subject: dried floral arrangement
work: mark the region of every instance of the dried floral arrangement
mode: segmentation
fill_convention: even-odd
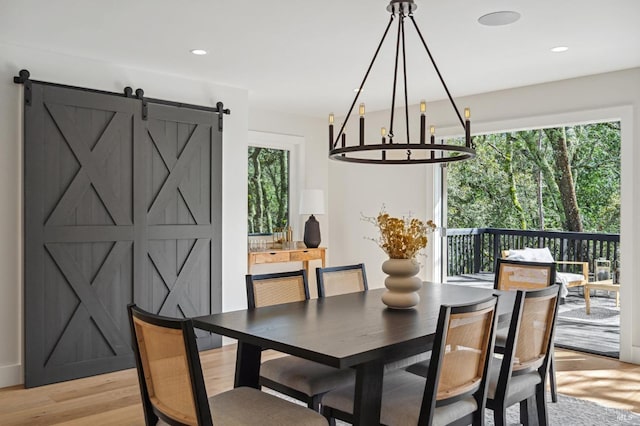
[[[436,229],[436,225],[430,220],[424,222],[416,218],[406,217],[399,218],[390,216],[385,210],[384,205],[377,217],[369,217],[362,215],[363,220],[371,223],[379,229],[380,234],[380,238],[367,238],[377,243],[388,255],[392,259],[413,259],[422,249],[426,247],[428,240],[427,235],[431,233]]]

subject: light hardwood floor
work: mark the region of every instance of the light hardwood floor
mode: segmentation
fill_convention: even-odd
[[[18,386],[0,389],[0,425],[89,425],[93,426],[112,425],[143,425],[144,421],[139,396],[137,377],[134,369],[29,389]],[[556,349],[558,389],[560,393],[594,401],[602,405],[630,410],[640,413],[640,366],[620,362],[616,360],[575,352]],[[208,393],[212,395],[231,388],[233,383],[235,359],[235,344],[203,353],[201,357]],[[265,356],[270,358],[277,355],[270,353]]]

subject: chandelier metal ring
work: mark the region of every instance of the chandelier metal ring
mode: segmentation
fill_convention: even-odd
[[[463,118],[439,70],[413,15],[417,7],[413,0],[391,0],[386,10],[391,13],[390,19],[349,109],[336,137],[334,139],[334,114],[329,115],[329,157],[334,160],[358,163],[381,164],[421,164],[454,162],[474,158],[476,154],[470,131],[470,109],[465,107]],[[420,40],[456,114],[464,131],[464,145],[453,143],[435,143],[435,125],[430,126],[430,141],[426,141],[426,102],[420,101],[420,136],[418,142],[413,142],[410,135],[408,93],[405,42],[405,18],[410,20]],[[395,44],[395,62],[388,134],[386,128],[381,128],[381,143],[365,143],[365,108],[363,103],[359,107],[359,137],[357,145],[347,145],[345,129],[392,24],[396,16],[398,20],[397,38]],[[402,64],[403,72],[406,136],[406,143],[396,143],[394,132],[395,109],[400,64]],[[406,159],[392,154],[387,158],[387,151],[395,152],[399,150],[406,150]],[[377,158],[374,154],[377,150],[381,153]],[[429,154],[416,155],[416,152]]]

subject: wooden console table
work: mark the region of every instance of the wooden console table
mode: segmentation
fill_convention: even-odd
[[[260,264],[287,262],[302,262],[304,267],[307,271],[308,278],[312,272],[309,269],[309,260],[321,260],[323,269],[325,266],[325,247],[319,247],[317,248],[306,248],[284,249],[271,249],[264,251],[252,251],[248,252],[248,273],[251,273],[253,265]]]
[[[585,284],[584,293],[585,302],[586,306],[586,314],[590,314],[590,290],[599,290],[612,291],[616,293],[616,306],[619,306],[619,292],[620,284],[613,284],[613,279],[608,280],[589,282]]]

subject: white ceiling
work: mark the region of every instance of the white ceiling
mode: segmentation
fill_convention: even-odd
[[[0,42],[25,46],[219,83],[248,89],[252,107],[321,117],[331,112],[345,114],[389,19],[384,0],[0,0]],[[640,66],[640,0],[416,0],[415,18],[454,97]],[[411,26],[407,20],[409,101],[443,99],[445,95]],[[362,95],[369,111],[390,107],[395,24]],[[523,16],[510,26],[488,27],[478,24],[477,17],[500,10],[515,10]],[[210,53],[200,58],[188,52],[195,48],[205,49]],[[552,53],[549,49],[559,45],[569,46],[567,53]]]

